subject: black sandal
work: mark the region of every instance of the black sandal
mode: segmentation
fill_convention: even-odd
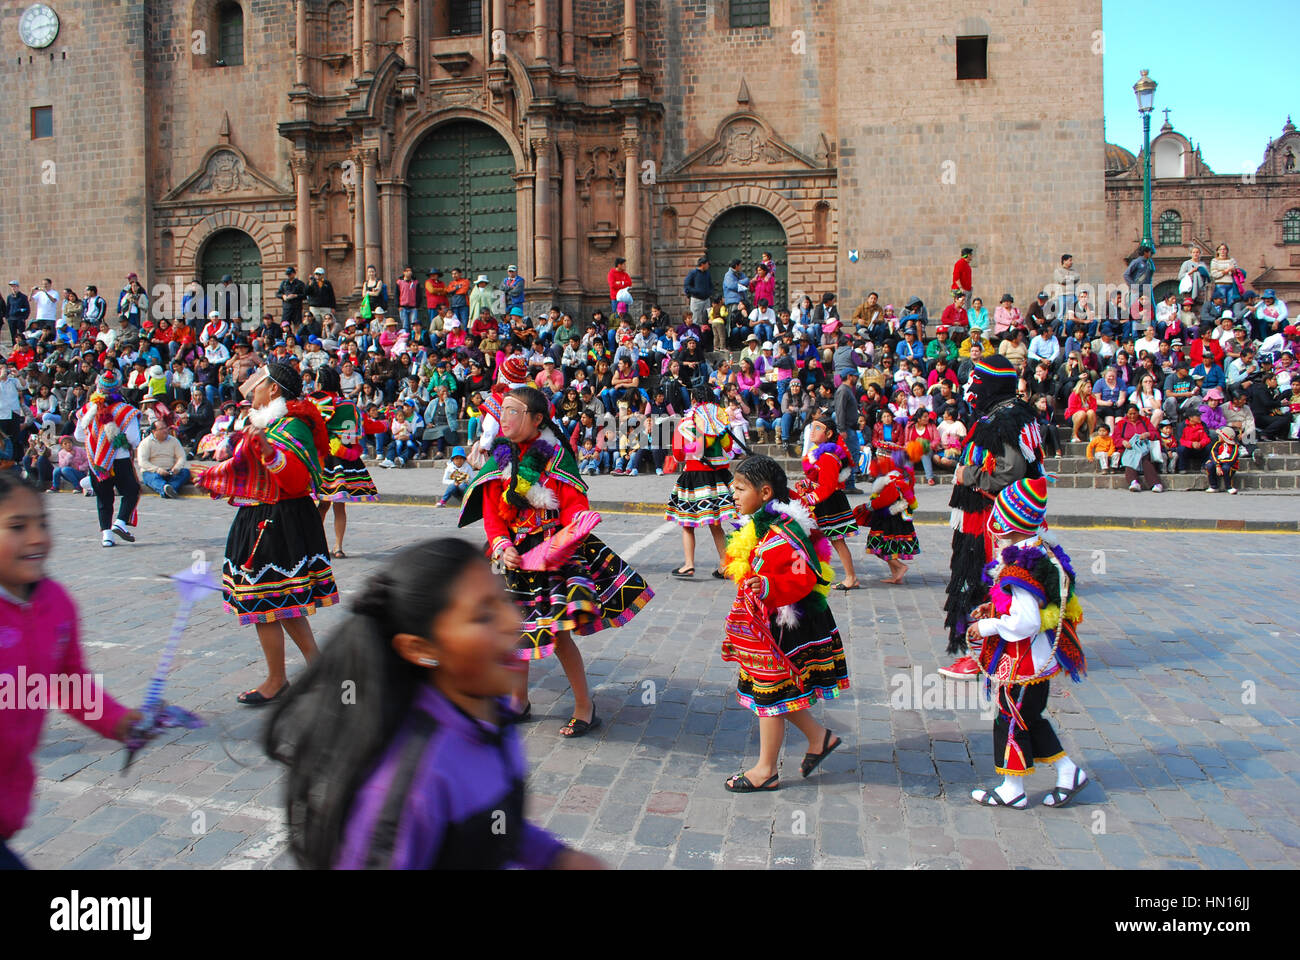
[[[288,682],[273,696],[268,698],[263,695],[255,688],[239,695],[237,699],[241,704],[253,706],[262,706],[277,700],[286,693],[290,686]]]
[[[994,790],[982,791],[985,795],[982,799],[975,798],[972,794],[972,800],[985,807],[1007,807],[1015,809],[1026,809],[1028,805],[1026,796],[1023,792],[1009,802],[1002,799],[1001,795]]]
[[[689,579],[693,578],[694,570],[693,566],[688,568],[682,567],[671,571],[671,576],[681,579]]]
[[[833,734],[831,730],[827,728],[821,753],[807,753],[800,764],[801,775],[806,778],[813,772],[822,761],[842,743],[842,738],[837,738],[834,744],[829,743]]]
[[[601,720],[596,714],[593,705],[592,720],[588,722],[574,717],[570,718],[561,731],[561,736],[567,739],[574,739],[582,737],[591,731],[597,729],[601,726]]]
[[[730,792],[740,793],[761,792],[769,792],[779,789],[778,775],[774,775],[766,780],[761,785],[755,786],[743,772],[724,781],[724,787]]]
[[[338,549],[333,552],[332,557],[335,559],[346,559],[347,556],[342,549]]]
[[[1052,808],[1058,808],[1067,805],[1090,781],[1081,768],[1076,767],[1073,786],[1069,788],[1055,787],[1045,796],[1043,805]],[[1052,798],[1053,804],[1045,803],[1048,797]]]
[[[726,578],[725,574],[720,570],[716,569],[710,574],[714,579],[725,580]]]

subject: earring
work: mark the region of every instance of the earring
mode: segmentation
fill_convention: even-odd
[[[439,665],[439,661],[435,659],[427,658],[421,658],[419,661],[420,664],[431,667],[436,667]]]

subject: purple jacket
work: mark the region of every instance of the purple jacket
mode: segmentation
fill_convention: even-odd
[[[354,798],[335,869],[491,869],[511,867],[546,868],[565,846],[558,838],[523,820],[525,757],[513,724],[498,728],[468,716],[432,686],[424,686],[417,696],[411,714]],[[513,717],[503,704],[502,717]]]

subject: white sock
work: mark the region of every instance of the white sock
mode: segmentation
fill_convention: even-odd
[[[122,520],[119,519],[114,521],[113,528],[120,531],[126,532],[127,526]]]
[[[1023,777],[1005,775],[1002,783],[995,790],[1003,800],[1009,802],[1023,795]]]
[[[1075,772],[1080,769],[1068,756],[1064,756],[1056,761],[1057,781],[1057,787],[1064,789],[1071,789],[1074,785]]]

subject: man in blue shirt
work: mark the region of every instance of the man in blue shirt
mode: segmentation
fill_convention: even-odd
[[[1130,288],[1130,299],[1135,299],[1137,295],[1147,292],[1154,274],[1154,263],[1151,257],[1152,249],[1144,245],[1139,248],[1139,254],[1128,265],[1124,274],[1124,281]]]
[[[1215,388],[1223,389],[1226,385],[1226,378],[1222,368],[1211,360],[1208,366],[1203,362],[1196,365],[1191,372],[1192,379],[1196,382],[1202,395]]]
[[[925,348],[920,342],[914,330],[909,328],[904,331],[904,340],[896,345],[895,356],[901,359],[915,359],[923,362],[925,358]]]
[[[707,256],[700,256],[697,261],[697,266],[685,278],[684,293],[689,299],[689,306],[694,324],[700,328],[707,326],[707,318],[712,292],[712,282],[709,272],[709,261]]]
[[[1046,326],[1040,329],[1040,333],[1032,339],[1028,348],[1028,354],[1027,365],[1033,365],[1040,361],[1046,361],[1050,365],[1054,365],[1061,352],[1061,347],[1050,327]]]

